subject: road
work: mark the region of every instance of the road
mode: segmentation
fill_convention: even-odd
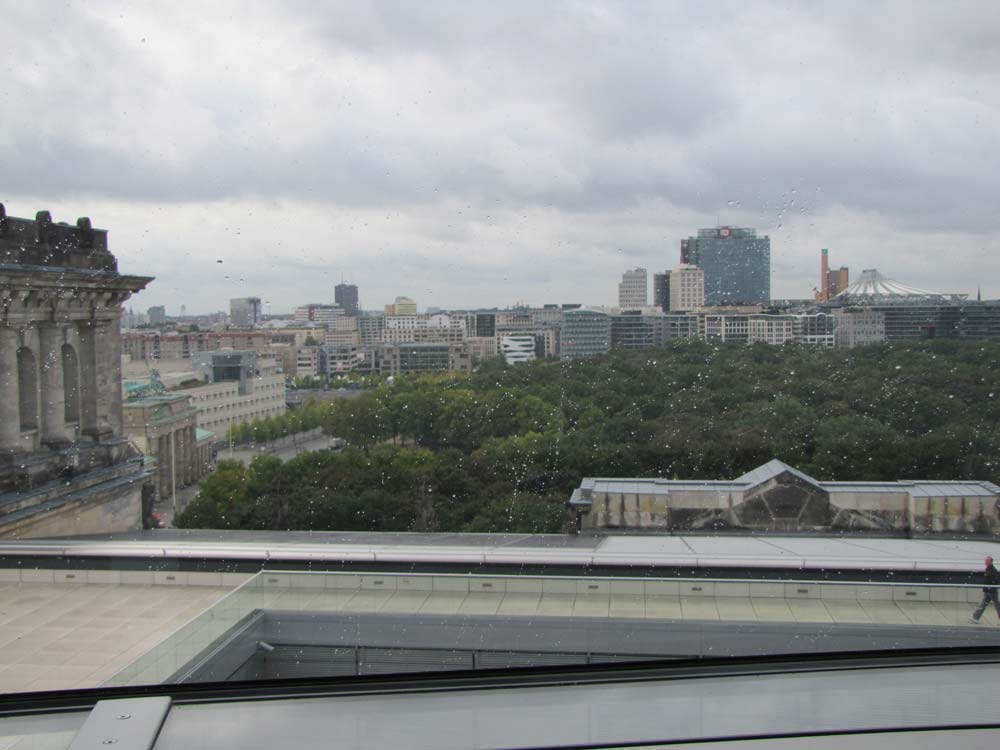
[[[314,439],[294,444],[278,450],[269,451],[260,447],[256,449],[239,449],[231,451],[225,450],[219,452],[218,459],[231,459],[240,461],[246,465],[255,456],[264,454],[275,456],[285,461],[298,455],[303,452],[320,450],[332,447],[336,438],[328,436],[323,436]]]

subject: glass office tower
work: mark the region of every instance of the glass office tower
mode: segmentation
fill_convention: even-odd
[[[770,240],[768,236],[758,236],[755,229],[726,226],[699,229],[697,237],[690,237],[681,241],[681,263],[699,266],[705,273],[705,305],[765,304],[771,299],[770,278]]]

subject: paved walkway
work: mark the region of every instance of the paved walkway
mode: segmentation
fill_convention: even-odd
[[[96,687],[128,663],[137,658],[217,601],[230,588],[119,585],[43,584],[21,584],[0,586],[0,692],[31,691]]]

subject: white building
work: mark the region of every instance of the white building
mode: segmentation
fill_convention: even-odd
[[[670,312],[692,310],[704,306],[705,292],[704,272],[696,266],[688,264],[682,264],[671,272],[670,281]]]
[[[850,307],[833,310],[835,324],[834,335],[836,347],[851,347],[871,344],[885,341],[885,316],[883,312],[869,308]]]
[[[645,307],[648,303],[648,277],[647,270],[643,268],[635,268],[624,273],[619,288],[619,307],[624,310],[633,310]]]
[[[529,362],[536,358],[536,338],[530,334],[508,334],[500,337],[500,350],[507,364],[513,364]]]

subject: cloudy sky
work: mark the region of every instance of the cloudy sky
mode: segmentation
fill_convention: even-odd
[[[995,2],[650,2],[297,2],[125,3],[0,1],[0,200],[14,217],[49,208],[58,222],[86,215],[107,230],[122,271],[157,276],[134,306],[166,305],[169,314],[227,309],[229,297],[259,295],[278,313],[306,301],[330,301],[342,275],[360,286],[363,307],[376,308],[404,293],[424,306],[465,307],[572,301],[613,305],[621,272],[637,264],[654,271],[677,265],[680,238],[719,221],[755,227],[771,236],[774,297],[806,297],[817,282],[820,247],[829,247],[833,264],[874,268],[917,287],[1000,296],[1000,12]]]

